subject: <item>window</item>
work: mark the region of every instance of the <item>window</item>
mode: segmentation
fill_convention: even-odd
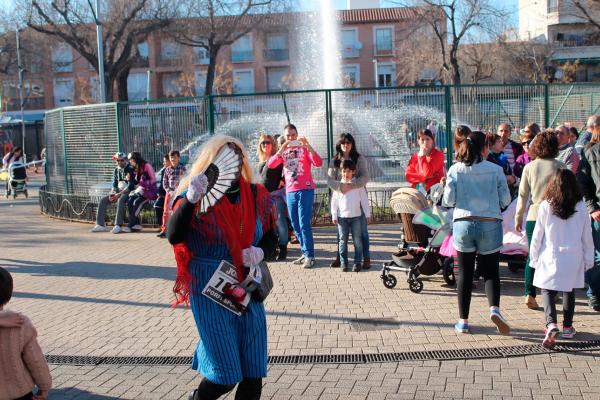
[[[286,33],[271,33],[267,34],[266,43],[266,48],[264,51],[264,58],[268,61],[282,61],[289,60],[288,37]]]
[[[240,69],[233,71],[233,87],[234,93],[250,93],[254,92],[254,74],[252,69]]]
[[[54,107],[62,107],[69,106],[73,105],[74,87],[74,82],[72,78],[63,78],[59,79],[54,79]]]
[[[99,80],[97,76],[93,76],[89,78],[90,94],[91,100],[95,102],[100,102],[100,93]]]
[[[176,43],[172,41],[163,40],[161,43],[161,60],[175,60],[179,58],[180,50],[180,46]]]
[[[41,81],[23,81],[24,104],[24,108],[29,110],[32,109],[41,109],[45,108],[45,98],[43,82]],[[13,81],[7,80],[2,83],[2,100],[3,106],[5,106],[7,110],[16,110],[20,109],[20,100],[18,87],[18,81]]]
[[[558,0],[548,0],[547,5],[547,10],[549,13],[556,12],[558,11],[559,3],[558,5]]]
[[[205,91],[206,81],[207,77],[205,72],[201,71],[195,71],[195,90],[196,96],[203,96]]]
[[[360,68],[358,64],[347,64],[342,66],[342,77],[343,83],[342,81],[344,87],[360,87]]]
[[[210,61],[209,56],[208,50],[203,47],[193,47],[194,54],[195,58],[195,63],[197,64],[208,65]],[[196,38],[196,41],[199,42],[205,43],[205,38]]]
[[[162,88],[164,97],[178,97],[182,95],[181,85],[180,80],[180,73],[166,73],[162,75]]]
[[[53,49],[52,56],[53,66],[54,72],[71,72],[73,68],[73,58],[71,49],[67,44],[62,44]]]
[[[390,87],[395,85],[395,66],[392,64],[386,64],[378,63],[377,68],[377,74],[378,78],[377,87]]]
[[[248,62],[253,61],[253,56],[252,39],[250,34],[246,34],[248,35],[243,36],[231,45],[231,61],[235,63],[244,62]]]
[[[138,43],[137,48],[139,55],[139,60],[137,66],[148,66],[149,60],[149,46],[147,42],[140,42],[142,43]]]
[[[137,101],[146,99],[147,93],[148,82],[147,73],[129,73],[127,80],[127,87],[128,99],[131,101]]]
[[[375,38],[375,55],[391,55],[393,51],[393,32],[391,27],[384,27],[380,28],[375,28],[374,32]]]
[[[288,88],[287,81],[290,71],[289,67],[269,67],[266,69],[267,73],[267,91],[279,91],[284,90]]]
[[[361,47],[358,41],[358,30],[354,28],[352,29],[343,29],[341,32],[342,58],[348,58],[359,57],[359,50]]]

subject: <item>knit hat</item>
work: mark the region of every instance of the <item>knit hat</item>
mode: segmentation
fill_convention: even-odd
[[[126,160],[127,158],[127,156],[122,152],[116,152],[111,158],[116,161],[117,160]]]

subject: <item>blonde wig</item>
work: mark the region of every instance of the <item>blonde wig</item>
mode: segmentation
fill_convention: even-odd
[[[257,154],[259,159],[259,161],[267,161],[270,157],[276,153],[278,148],[277,143],[273,136],[262,132],[258,140]],[[272,145],[272,153],[269,155],[266,154],[263,149],[261,145],[261,143],[266,139],[267,139],[271,141]]]
[[[220,149],[229,143],[235,144],[242,151],[242,165],[241,174],[248,183],[253,183],[253,174],[247,153],[241,141],[233,137],[225,135],[216,135],[207,141],[201,148],[199,153],[185,177],[181,181],[177,190],[178,195],[179,194],[183,193],[187,188],[192,177],[204,172],[216,157]]]

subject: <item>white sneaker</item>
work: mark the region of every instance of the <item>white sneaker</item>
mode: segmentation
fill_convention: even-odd
[[[91,232],[107,232],[108,230],[108,228],[104,226],[96,224],[90,231]]]
[[[133,231],[134,231],[138,232],[142,230],[144,228],[139,224],[134,225],[131,229]]]
[[[120,231],[123,233],[130,233],[132,232],[131,228],[127,227],[129,226],[125,226],[123,227],[122,227]]]
[[[293,261],[293,264],[296,265],[303,265],[303,264],[305,261],[305,257],[303,254],[301,257]]]
[[[121,226],[117,225],[115,225],[111,231],[114,235],[115,234],[121,233],[122,229]]]
[[[314,268],[315,262],[314,258],[308,257],[306,257],[303,264],[303,268],[308,269]]]

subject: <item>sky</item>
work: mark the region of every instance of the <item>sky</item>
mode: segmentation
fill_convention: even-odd
[[[513,27],[518,28],[518,0],[499,0],[502,5],[506,8],[504,9],[511,11],[512,13],[509,23]],[[0,0],[0,8],[7,9],[11,9],[14,3],[14,0]],[[399,1],[394,2],[393,0],[380,0],[381,6],[386,7],[393,7],[398,5]],[[346,0],[334,0],[338,9],[342,9],[346,7]],[[309,8],[311,3],[315,3],[317,1],[326,1],[324,0],[300,0],[299,2]]]

